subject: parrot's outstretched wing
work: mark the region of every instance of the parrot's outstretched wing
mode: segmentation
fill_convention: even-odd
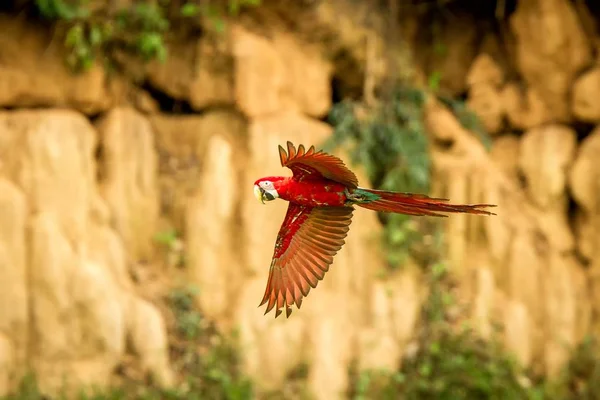
[[[260,306],[268,302],[265,315],[276,306],[276,317],[283,313],[281,309],[285,306],[287,318],[291,313],[293,304],[300,308],[303,298],[307,296],[311,288],[315,288],[329,268],[335,255],[342,247],[351,223],[353,208],[349,207],[308,207],[290,203],[284,220],[277,238],[265,293]]]
[[[290,168],[293,172],[296,179],[301,181],[307,178],[317,177],[319,178],[323,177],[343,184],[351,188],[356,188],[358,185],[358,180],[354,173],[347,168],[341,159],[322,151],[316,151],[313,145],[306,151],[303,145],[299,145],[297,151],[292,143],[287,141],[287,151],[281,146],[279,146],[279,153],[282,166]]]

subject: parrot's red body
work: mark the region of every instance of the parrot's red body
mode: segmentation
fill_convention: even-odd
[[[448,203],[446,199],[433,198],[420,194],[403,193],[360,188],[356,177],[339,158],[315,149],[313,145],[307,150],[301,145],[297,149],[288,141],[287,152],[279,145],[279,152],[282,166],[290,168],[293,173],[292,177],[275,176],[258,179],[254,185],[254,193],[261,202],[282,198],[290,203],[276,241],[267,287],[261,305],[268,302],[265,315],[276,306],[276,318],[285,306],[288,318],[293,304],[300,308],[303,298],[307,296],[311,288],[315,288],[331,264],[336,253],[341,249],[348,231],[355,205],[375,211],[399,213],[413,215],[446,216],[441,213],[463,213],[495,215],[481,208],[495,207],[489,204],[457,205]]]

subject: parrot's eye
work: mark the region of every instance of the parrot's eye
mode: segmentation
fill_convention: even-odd
[[[272,187],[272,183],[269,181],[263,181],[262,184],[262,186],[266,188],[270,188]]]

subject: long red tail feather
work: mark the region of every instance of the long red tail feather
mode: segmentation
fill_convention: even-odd
[[[403,193],[360,188],[360,190],[379,196],[379,199],[368,203],[357,203],[358,206],[368,209],[381,212],[389,212],[420,216],[430,216],[447,217],[442,213],[464,213],[484,215],[497,215],[482,208],[496,207],[496,205],[486,204],[478,204],[464,205],[448,203],[449,199],[432,198],[422,194]]]

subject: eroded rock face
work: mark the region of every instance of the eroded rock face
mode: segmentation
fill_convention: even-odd
[[[545,295],[546,327],[546,344],[544,349],[546,372],[552,377],[557,376],[562,366],[568,359],[570,352],[583,337],[579,329],[582,322],[585,331],[589,323],[589,315],[585,315],[581,307],[586,304],[581,302],[580,295],[589,299],[582,268],[572,258],[563,256],[550,257],[546,270]]]
[[[499,65],[488,54],[482,54],[475,59],[467,76],[467,84],[469,88],[469,97],[467,103],[468,107],[479,116],[486,130],[491,134],[499,132],[503,125],[504,109],[502,99],[501,86],[504,82],[504,74]]]
[[[149,80],[152,85],[177,99],[188,100],[193,108],[200,110],[211,105],[233,105],[234,101],[233,59],[227,50],[229,46],[229,37],[226,35],[220,38],[206,37],[199,39],[185,39],[179,38],[168,43],[169,56],[165,63],[153,62],[148,66]]]
[[[549,113],[548,117],[553,121],[564,121],[570,119],[570,109],[568,102],[567,93],[576,73],[592,61],[592,47],[578,19],[572,3],[567,0],[523,0],[518,2],[517,9],[511,17],[511,28],[516,38],[516,56],[517,68],[523,75],[529,87],[536,92]]]
[[[518,161],[520,157],[520,141],[518,136],[513,134],[507,134],[496,139],[490,153],[490,156],[495,163],[502,169],[503,173],[517,185],[519,184],[519,163]]]
[[[519,165],[527,181],[527,192],[537,207],[547,210],[557,206],[557,202],[564,197],[567,178],[567,170],[575,156],[576,138],[576,132],[569,127],[557,125],[548,125],[527,131],[521,141]]]
[[[0,324],[0,388],[0,395],[5,394],[12,381],[11,372],[19,377],[25,373],[25,367],[27,356],[29,313],[28,272],[26,256],[26,227],[28,212],[25,195],[14,183],[4,178],[0,178],[0,216],[3,222],[3,227],[0,231],[0,280],[3,284],[0,293]]]
[[[521,140],[519,165],[526,180],[526,192],[532,204],[544,212],[536,215],[540,228],[544,231],[551,247],[566,251],[574,248],[574,238],[567,220],[567,206],[568,196],[566,191],[567,173],[575,155],[576,135],[574,130],[565,126],[555,125],[546,125],[546,126],[533,129],[527,132]]]
[[[584,139],[578,151],[576,158],[570,171],[569,184],[575,200],[580,208],[577,212],[575,223],[575,232],[577,239],[577,248],[580,255],[589,262],[588,280],[591,284],[589,288],[592,301],[590,306],[595,314],[600,306],[600,297],[597,290],[600,286],[600,264],[599,260],[600,238],[600,220],[599,216],[600,204],[598,195],[599,191],[600,173],[597,160],[600,149],[600,131],[597,127],[589,136]],[[598,321],[594,321],[593,332],[596,333],[600,332]]]
[[[101,191],[110,208],[117,230],[124,240],[132,256],[139,260],[149,257],[152,247],[152,238],[155,232],[159,209],[157,178],[157,158],[154,141],[154,135],[150,122],[138,112],[130,108],[118,108],[112,110],[100,119],[97,124],[99,134],[101,159],[100,161]]]
[[[29,24],[22,18],[13,18],[7,15],[0,17],[0,107],[19,107],[42,106],[69,107],[91,114],[107,109],[112,103],[105,84],[105,74],[102,68],[96,66],[88,72],[74,77],[64,64],[64,52],[61,41],[53,41],[45,29]],[[45,73],[39,73],[41,64]]]
[[[186,213],[186,226],[189,261],[190,279],[202,289],[202,294],[199,298],[202,309],[209,318],[222,321],[231,311],[243,282],[245,271],[243,259],[240,255],[241,243],[239,231],[235,228],[239,211],[238,200],[248,185],[240,181],[235,149],[227,138],[217,134],[211,136],[206,145],[205,156],[203,160],[202,177],[197,191],[190,196]]]
[[[177,99],[188,100],[194,109],[201,110],[209,106],[235,106],[249,117],[258,117],[287,110],[296,110],[310,116],[319,117],[325,116],[331,105],[330,77],[332,73],[332,64],[323,56],[321,48],[301,41],[294,35],[280,30],[270,39],[234,24],[220,37],[170,43],[172,56],[165,64],[153,63],[149,68],[149,78],[152,84]]]
[[[597,94],[600,90],[600,68],[596,67],[585,73],[576,80],[573,87],[572,111],[574,116],[582,121],[591,122],[596,122],[600,121],[600,103],[597,98]]]
[[[435,40],[448,50],[440,52],[432,51],[430,60],[428,60],[430,73],[437,72],[440,74],[442,87],[448,89],[454,96],[464,92],[467,87],[467,77],[469,69],[473,60],[476,56],[476,44],[479,39],[477,25],[473,17],[467,14],[463,15],[457,15],[455,20],[451,23],[447,24],[442,30],[443,34]]]
[[[592,293],[585,286],[585,267],[571,255],[574,245],[574,239],[566,219],[566,197],[568,171],[575,157],[576,135],[570,128],[558,125],[549,125],[530,130],[521,138],[503,135],[501,146],[488,156],[477,141],[451,117],[448,111],[433,103],[429,108],[426,120],[435,135],[453,143],[450,149],[434,151],[436,170],[441,171],[437,186],[441,195],[467,203],[487,202],[498,205],[498,217],[480,218],[465,216],[460,220],[453,217],[448,219],[448,242],[451,266],[460,279],[463,292],[472,294],[473,313],[478,328],[483,335],[489,334],[490,322],[503,323],[505,343],[525,365],[532,364],[552,375],[556,374],[567,359],[570,350],[581,338],[582,332],[589,331]],[[581,166],[573,165],[569,182],[577,175],[588,176],[591,164],[580,152]],[[523,190],[515,176],[518,168],[525,175],[527,184]],[[586,193],[588,185],[580,185],[581,194]],[[502,156],[502,164],[490,160]]]
[[[218,186],[213,189],[207,188],[209,195],[199,189],[202,184],[202,171],[205,165],[209,169],[216,156],[208,154],[208,143],[214,135],[224,138],[235,147],[236,151],[231,168],[236,171],[244,164],[245,154],[240,138],[246,134],[247,124],[240,114],[231,110],[224,110],[207,113],[201,116],[172,116],[159,114],[152,116],[150,120],[155,131],[160,169],[159,181],[162,212],[178,230],[185,231],[188,223],[186,210],[196,202],[195,197],[204,198],[205,202],[213,202],[217,198],[229,195],[225,193],[221,194],[219,179],[227,182],[228,176],[215,177]]]
[[[332,68],[323,58],[316,49],[306,46],[301,46],[295,38],[282,32],[273,43],[263,37],[236,26],[232,32],[232,49],[235,60],[235,95],[237,107],[249,117],[261,117],[288,110],[297,110],[312,116],[323,116],[330,108],[330,95],[329,78]]]
[[[600,129],[596,128],[588,137],[584,139],[577,153],[577,155],[569,174],[569,183],[575,200],[581,208],[577,221],[577,246],[582,255],[591,260],[596,258],[598,253],[598,245],[600,242],[600,231],[598,231],[598,220],[597,215],[600,208],[600,188],[599,184],[600,180],[600,169],[598,165],[597,159],[600,149]]]
[[[510,125],[518,129],[530,129],[551,121],[553,117],[549,107],[544,101],[541,94],[535,87],[527,88],[517,83],[509,83],[503,87],[501,94],[503,106],[506,112],[506,115]]]
[[[92,125],[81,115],[73,111],[48,110],[6,112],[0,113],[0,151],[2,158],[0,201],[6,222],[0,232],[0,270],[4,289],[0,297],[3,306],[1,351],[0,362],[10,366],[0,372],[0,390],[4,393],[15,385],[24,373],[35,372],[42,392],[52,394],[62,390],[65,384],[74,389],[79,386],[107,385],[116,366],[126,350],[125,341],[131,330],[127,322],[132,319],[130,301],[135,298],[126,269],[126,253],[122,239],[111,229],[109,219],[110,211],[97,191],[94,152],[98,136]],[[144,321],[145,333],[153,345],[142,348],[140,357],[167,357],[165,336],[162,316],[158,315]],[[161,382],[168,383],[172,380],[167,363],[154,362],[145,365]]]

